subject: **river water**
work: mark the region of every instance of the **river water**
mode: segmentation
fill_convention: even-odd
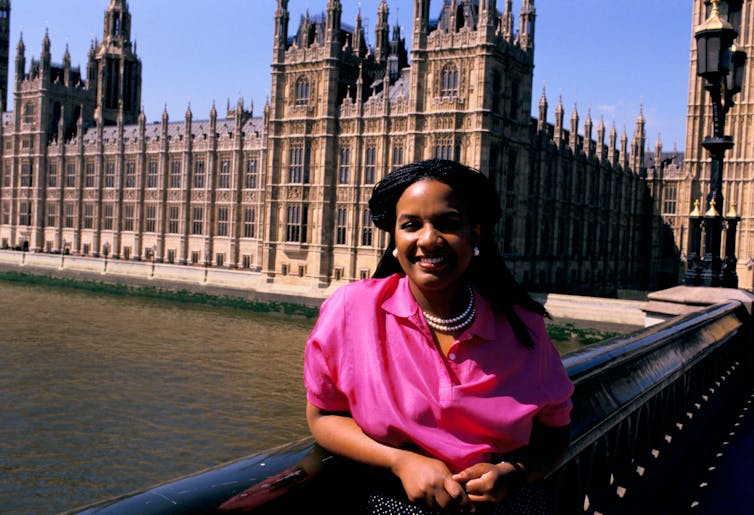
[[[0,282],[0,507],[0,513],[27,514],[55,513],[151,485],[309,435],[304,418],[302,370],[304,342],[314,320],[259,314],[248,311]]]

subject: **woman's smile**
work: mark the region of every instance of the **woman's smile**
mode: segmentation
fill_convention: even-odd
[[[419,256],[415,259],[421,267],[432,270],[433,269],[437,269],[447,262],[447,258],[440,256],[435,257],[423,256]]]

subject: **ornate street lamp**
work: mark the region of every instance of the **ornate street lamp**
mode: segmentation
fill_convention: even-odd
[[[690,217],[688,266],[684,279],[685,285],[705,286],[738,287],[738,280],[736,272],[735,243],[736,225],[739,219],[734,207],[725,218],[719,213],[723,210],[723,164],[725,152],[734,146],[732,138],[725,134],[725,117],[733,103],[733,98],[742,89],[746,53],[736,49],[733,43],[738,33],[732,25],[720,17],[718,5],[719,0],[711,0],[712,5],[710,15],[705,22],[696,28],[695,35],[697,43],[697,75],[703,78],[712,103],[713,135],[705,138],[701,145],[710,153],[710,189],[707,198],[707,210],[702,217],[696,208]],[[721,258],[722,230],[726,230],[725,260]],[[699,231],[704,232],[704,256],[700,254],[701,235]]]

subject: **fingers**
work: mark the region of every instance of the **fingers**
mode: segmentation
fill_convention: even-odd
[[[476,464],[452,476],[452,479],[460,483],[464,483],[470,480],[480,477],[488,469],[484,464]]]
[[[468,508],[474,512],[474,508],[466,492],[461,484],[451,478],[447,478],[444,483],[444,489],[449,497],[449,503],[440,507],[445,508],[452,502],[455,505]]]

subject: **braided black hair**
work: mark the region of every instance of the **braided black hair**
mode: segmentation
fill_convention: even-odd
[[[534,342],[529,329],[512,308],[517,305],[546,317],[546,311],[542,305],[531,298],[525,290],[515,279],[503,260],[494,237],[493,227],[501,217],[499,198],[491,182],[480,172],[454,161],[434,159],[412,163],[394,170],[383,178],[374,188],[368,204],[374,225],[390,234],[390,241],[372,277],[386,277],[395,273],[404,273],[398,261],[391,253],[395,247],[394,238],[397,202],[406,189],[419,180],[437,180],[450,186],[459,202],[467,212],[471,223],[480,225],[479,256],[474,257],[466,273],[466,278],[477,291],[490,302],[495,311],[504,313],[510,321],[515,335],[526,347],[533,347]]]

